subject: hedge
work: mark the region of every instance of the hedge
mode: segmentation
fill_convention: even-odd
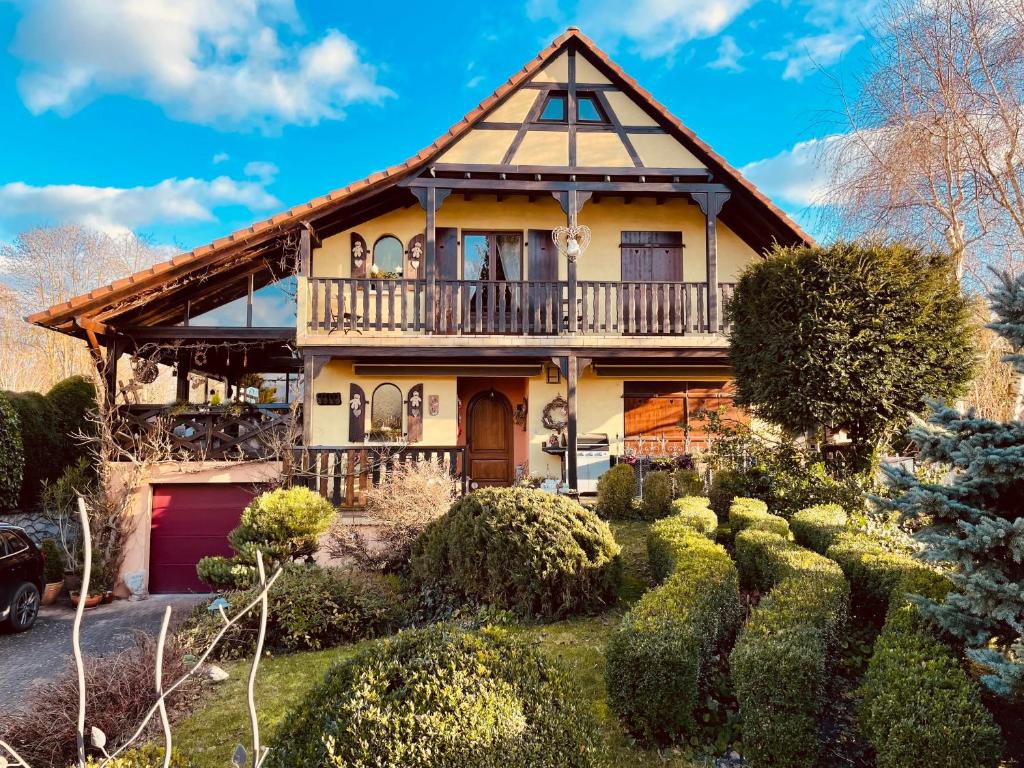
[[[35,507],[39,499],[43,481],[51,481],[58,477],[63,468],[60,460],[63,452],[63,441],[55,409],[47,398],[37,392],[14,393],[9,391],[6,395],[18,416],[24,460],[24,468],[19,496],[19,504],[24,510]]]
[[[21,442],[19,421],[17,413],[6,396],[0,391],[0,511],[12,509],[17,506],[24,468],[24,455]]]
[[[718,518],[710,508],[709,498],[699,496],[686,496],[673,501],[672,506],[673,516],[669,519],[680,518],[687,524],[710,538],[714,538],[718,525]]]
[[[752,529],[773,532],[784,538],[788,537],[790,532],[788,523],[784,518],[769,513],[765,502],[758,499],[742,497],[736,497],[732,502],[729,508],[729,522],[731,530],[734,536],[744,530]]]
[[[398,766],[405,768],[594,768],[600,759],[594,746],[600,740],[592,712],[573,682],[537,650],[495,628],[472,634],[443,624],[426,629],[403,632],[331,667],[322,682],[302,696],[271,737],[265,768],[293,768],[297,766]]]
[[[413,546],[410,571],[414,585],[420,588],[439,588],[463,600],[510,610],[525,618],[556,618],[599,610],[615,602],[622,575],[621,552],[606,522],[571,499],[528,488],[485,488],[459,499],[445,516],[431,523]]]
[[[823,504],[810,507],[795,513],[788,523],[797,543],[823,555],[837,536],[844,531],[847,521],[847,514],[839,504]]]
[[[840,568],[832,561],[784,539],[779,534],[758,530],[745,530],[736,537],[737,561],[745,579],[772,589],[759,604],[740,633],[729,662],[742,720],[745,755],[753,765],[808,768],[816,764],[819,756],[818,719],[825,705],[825,688],[831,652],[846,617],[849,590]]]
[[[61,468],[71,466],[88,453],[88,448],[77,440],[75,434],[92,435],[96,429],[89,416],[97,407],[95,384],[83,376],[75,375],[64,379],[53,386],[46,395],[55,412],[61,451],[60,458]]]
[[[827,553],[841,566],[851,583],[855,602],[860,600],[867,611],[885,610],[885,623],[875,645],[861,688],[857,723],[875,750],[878,768],[990,768],[998,764],[1001,754],[1001,737],[999,729],[982,703],[979,689],[961,666],[954,652],[938,639],[911,599],[915,594],[941,601],[951,586],[950,580],[909,556],[887,552],[875,541],[862,534],[840,534]]]
[[[668,576],[660,587],[645,594],[625,616],[612,635],[607,646],[605,675],[609,704],[629,732],[645,742],[665,742],[685,734],[694,727],[694,709],[703,702],[709,668],[716,653],[721,652],[735,632],[742,615],[736,568],[726,551],[677,515],[661,520],[652,527],[649,542],[652,569],[658,577]]]

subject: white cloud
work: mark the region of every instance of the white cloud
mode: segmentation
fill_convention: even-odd
[[[835,63],[851,48],[863,39],[863,35],[852,31],[837,31],[821,34],[801,37],[782,50],[768,54],[767,58],[787,61],[782,78],[801,81],[809,74],[821,68],[827,67]]]
[[[744,68],[739,61],[745,54],[737,44],[734,38],[730,35],[724,35],[719,44],[716,59],[706,64],[709,68],[726,70],[733,72],[741,72]]]
[[[243,171],[244,175],[248,177],[254,177],[258,179],[262,185],[269,185],[278,174],[279,170],[277,165],[268,161],[250,161],[244,166]]]
[[[830,183],[830,172],[822,160],[823,150],[839,137],[829,136],[797,143],[791,149],[785,150],[771,157],[750,163],[739,170],[763,192],[773,199],[800,206],[814,206],[822,204]]]
[[[77,223],[111,234],[124,234],[153,224],[217,220],[213,212],[217,208],[240,205],[252,210],[266,210],[280,206],[280,201],[266,190],[264,181],[242,180],[221,176],[208,180],[193,178],[167,179],[154,185],[128,188],[87,186],[74,184],[33,186],[22,182],[13,182],[0,185],[0,230],[15,231],[38,224]]]
[[[227,161],[230,159],[230,155],[226,152],[219,152],[214,155],[211,160],[214,165],[219,164]]]
[[[173,118],[227,129],[257,126],[268,130],[284,124],[313,125],[325,119],[343,119],[345,107],[358,102],[376,103],[393,93],[377,83],[376,67],[364,61],[354,41],[336,29],[327,29],[315,40],[305,36],[292,0],[16,0],[21,13],[11,51],[26,64],[17,82],[24,102],[34,114],[54,110],[67,115],[103,93],[118,93],[141,97],[160,105]]]
[[[532,20],[547,19],[560,23],[565,16],[575,19],[583,31],[613,47],[619,40],[626,39],[633,43],[638,54],[644,58],[654,58],[674,54],[683,45],[692,40],[717,35],[757,0],[638,0],[627,5],[618,0],[579,0],[572,12],[566,14],[555,0],[527,0],[527,14]]]

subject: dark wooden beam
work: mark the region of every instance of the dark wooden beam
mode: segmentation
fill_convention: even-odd
[[[547,91],[541,91],[538,94],[525,119],[521,125],[506,152],[501,163],[506,164],[511,162],[530,128],[531,124],[536,123],[539,117],[547,98]]]
[[[119,334],[129,337],[137,342],[169,340],[263,341],[295,341],[296,329],[290,326],[280,327],[208,327],[191,325],[189,326],[129,326],[118,329]]]
[[[589,123],[576,123],[576,130],[580,133],[610,133],[615,132],[615,127],[607,124]],[[522,124],[518,122],[485,122],[474,125],[474,130],[518,130]],[[568,123],[555,123],[537,123],[530,126],[530,131],[555,132],[566,132],[570,129]],[[623,126],[624,130],[631,134],[663,134],[667,133],[664,129],[658,126],[643,125],[645,126]]]
[[[567,472],[567,481],[571,489],[578,489],[577,424],[577,397],[578,375],[577,359],[575,353],[571,353],[566,357],[567,407],[568,416],[567,423],[567,448],[566,452]]]
[[[635,167],[643,167],[643,163],[625,129],[612,109],[604,93],[598,90],[594,95],[607,115],[615,131],[630,157]]]
[[[463,363],[454,364],[446,363],[422,364],[396,363],[355,363],[354,368],[355,375],[402,377],[412,377],[428,375],[448,376],[505,377],[528,377],[539,376],[542,371],[541,363],[512,365],[475,365]]]
[[[491,174],[497,176],[504,175],[533,175],[540,174],[545,177],[574,175],[578,178],[587,176],[639,178],[643,176],[649,179],[655,179],[659,177],[670,177],[691,178],[696,177],[709,178],[711,174],[707,168],[689,167],[678,168],[670,167],[645,167],[641,168],[612,166],[588,167],[500,164],[438,163],[431,167],[435,174],[449,173],[463,176],[467,173],[472,175]],[[415,187],[417,181],[426,176],[422,175],[418,177],[410,177],[399,182],[400,186]]]
[[[566,101],[568,132],[568,166],[575,168],[577,164],[577,114],[576,71],[576,51],[571,47],[567,52],[568,62],[568,77],[569,81]]]
[[[501,193],[512,194],[517,193],[526,195],[532,192],[577,190],[604,193],[608,195],[619,195],[630,194],[654,196],[660,194],[690,194],[711,191],[721,191],[728,192],[728,188],[721,184],[614,181],[607,182],[589,181],[549,181],[470,179],[441,179],[419,178],[410,184],[414,187],[446,187],[457,191],[470,190],[480,193],[496,194]]]
[[[563,82],[535,82],[524,83],[521,87],[523,88],[547,91],[554,90],[567,90],[570,84]],[[579,90],[608,91],[616,91],[621,90],[619,86],[613,84],[603,83],[576,83]]]
[[[721,321],[719,315],[719,300],[717,257],[717,219],[722,207],[729,198],[729,194],[720,192],[707,192],[692,196],[695,202],[699,205],[706,218],[706,253],[708,330],[712,333],[718,333],[721,327]]]
[[[180,402],[187,402],[190,398],[190,393],[189,374],[191,370],[192,355],[190,351],[186,351],[181,354],[177,363],[176,396],[176,400]]]
[[[593,358],[596,364],[603,361],[662,360],[679,362],[703,360],[726,360],[728,352],[727,348],[692,347],[652,348],[625,346],[610,348],[599,348],[589,345],[568,343],[543,347],[508,346],[470,347],[466,338],[461,336],[459,347],[416,346],[413,337],[403,347],[343,345],[334,344],[326,340],[322,344],[310,343],[303,348],[308,352],[344,359],[361,359],[394,358],[399,355],[404,359],[459,361],[466,363],[478,363],[482,360],[535,360],[552,362],[574,352],[584,353]],[[679,344],[685,344],[686,340],[685,336],[676,338]]]

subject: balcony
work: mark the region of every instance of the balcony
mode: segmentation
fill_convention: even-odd
[[[315,334],[388,332],[453,336],[504,335],[572,336],[577,335],[614,336],[673,336],[727,332],[729,327],[710,328],[707,282],[630,282],[606,281],[521,281],[447,280],[368,278],[309,278],[309,331]],[[718,283],[718,305],[723,308],[732,294],[734,283]]]

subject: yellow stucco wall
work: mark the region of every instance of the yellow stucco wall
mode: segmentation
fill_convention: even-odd
[[[539,82],[559,82],[564,83],[568,81],[568,55],[564,52],[553,60],[534,76],[533,80]]]
[[[579,221],[592,229],[591,245],[578,263],[578,277],[582,280],[619,280],[621,272],[620,244],[622,231],[637,230],[681,231],[683,235],[684,281],[697,282],[706,280],[705,221],[699,207],[684,199],[667,199],[660,205],[653,199],[638,199],[627,205],[622,198],[603,198],[600,203],[588,202],[581,211]],[[499,202],[495,196],[483,195],[467,200],[462,195],[451,195],[438,212],[437,227],[458,227],[462,230],[510,230],[523,232],[524,278],[529,279],[526,254],[528,229],[551,229],[565,223],[565,217],[556,201],[546,194],[530,202],[526,196],[511,196]],[[371,252],[376,241],[384,235],[395,235],[407,246],[410,240],[424,230],[425,214],[418,205],[393,211],[326,239],[313,254],[313,275],[319,277],[344,277],[350,275],[350,237],[353,230],[363,236]],[[757,258],[757,253],[720,221],[718,231],[719,279],[724,282],[733,281],[744,265]],[[304,281],[300,281],[300,327],[305,328]],[[566,278],[565,259],[559,261],[560,278]]]
[[[595,133],[587,132],[582,132],[577,135],[577,160],[579,165],[595,167],[627,167],[632,168],[634,164],[626,148],[617,134],[608,132]]]
[[[511,144],[516,132],[512,130],[487,130],[471,130],[457,142],[452,148],[441,155],[437,162],[450,163],[497,164],[501,163],[507,150]]]
[[[653,134],[631,133],[629,138],[645,166],[665,168],[702,168],[706,166],[699,160],[675,138],[668,134]]]
[[[608,84],[610,81],[594,67],[584,55],[577,55],[575,66],[576,81],[579,87],[585,87],[586,84]]]
[[[367,433],[370,426],[369,405],[376,387],[383,383],[395,383],[403,393],[403,399],[407,398],[409,389],[419,383],[423,383],[423,438],[421,443],[425,445],[455,445],[457,441],[457,381],[455,377],[440,377],[417,374],[413,376],[398,376],[391,374],[384,377],[355,376],[351,361],[333,360],[325,365],[313,382],[313,395],[306,400],[312,406],[311,439],[313,445],[336,445],[348,443],[349,421],[352,416],[348,403],[351,383],[359,384],[368,402],[363,411]],[[343,406],[324,406],[315,404],[315,394],[324,392],[341,392]],[[430,416],[428,406],[430,395],[439,395],[439,412],[437,416]],[[403,431],[407,426],[403,412]]]
[[[620,91],[606,91],[605,95],[613,111],[621,124],[628,127],[637,126],[654,126],[658,123],[627,95]]]
[[[540,94],[537,89],[523,89],[515,92],[502,104],[495,108],[486,118],[488,122],[521,122],[525,120],[530,109]]]
[[[539,165],[564,167],[568,165],[568,132],[539,131],[533,130],[527,132],[512,159],[513,164],[526,165]]]

